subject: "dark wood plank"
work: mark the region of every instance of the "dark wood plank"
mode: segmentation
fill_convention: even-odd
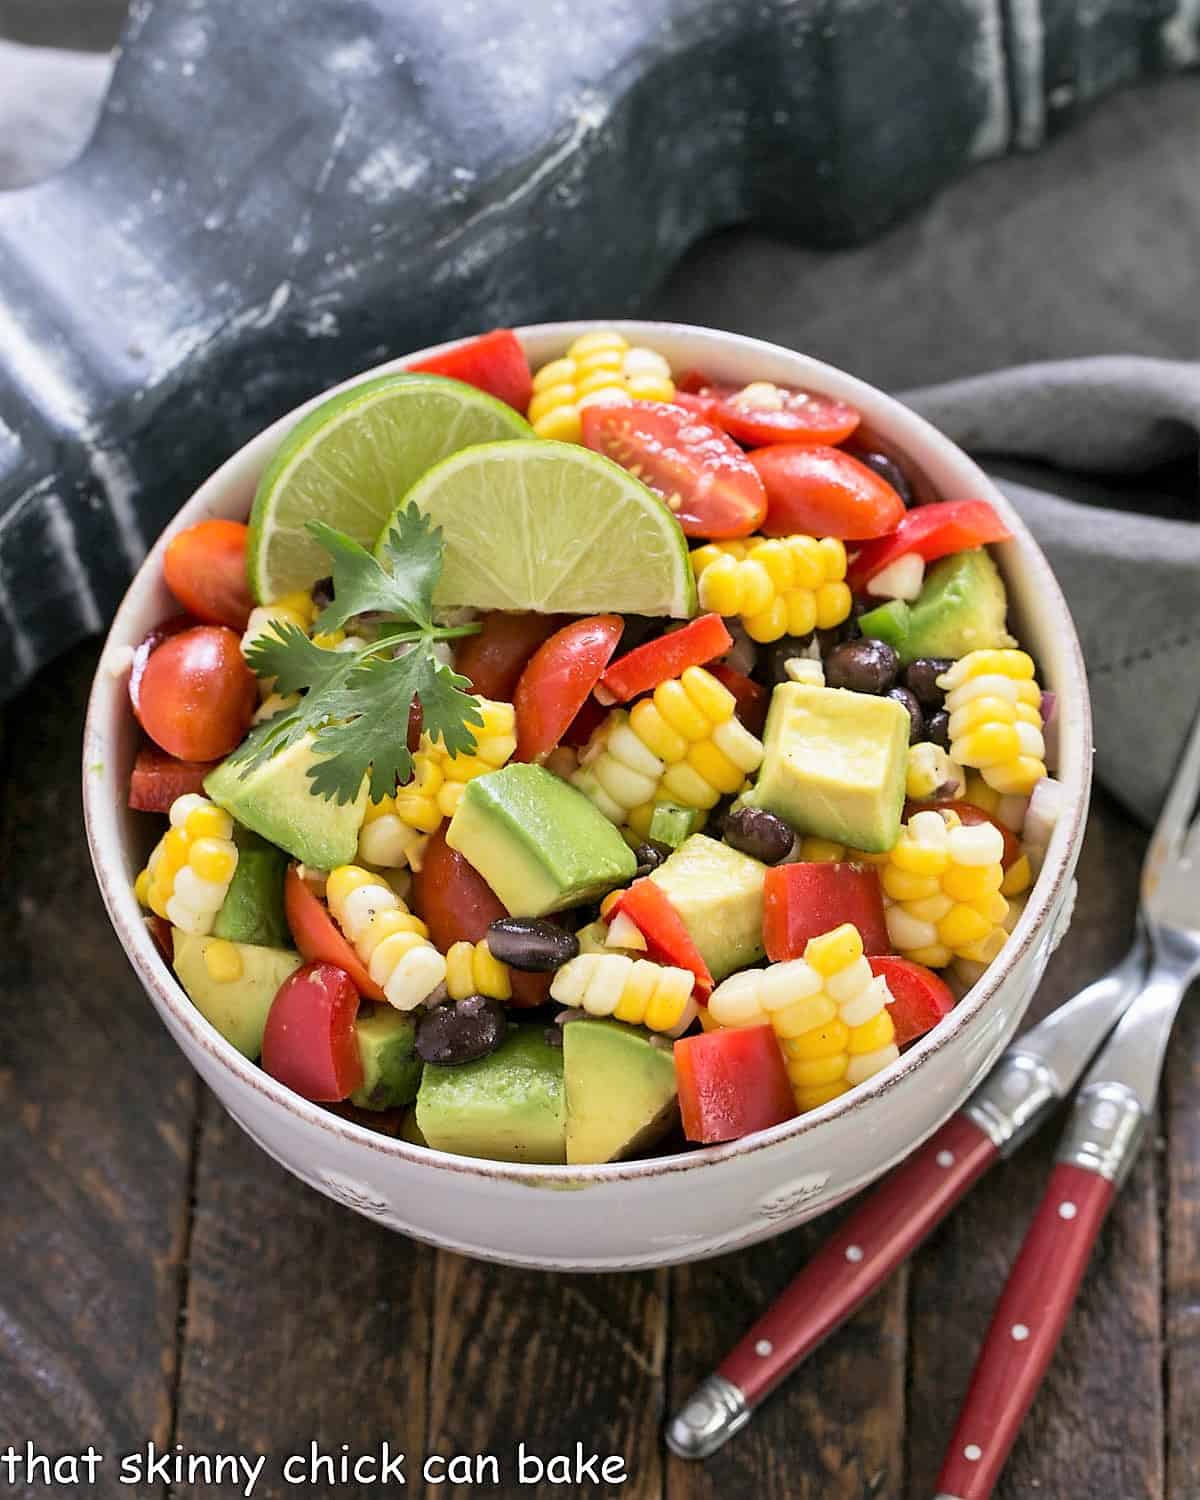
[[[666,1339],[668,1278],[665,1271],[620,1275],[556,1275],[496,1267],[443,1253],[438,1259],[427,1452],[444,1456],[490,1452],[498,1457],[501,1483],[488,1494],[540,1497],[620,1493],[624,1500],[658,1500],[662,1493],[661,1430]],[[620,1485],[521,1483],[516,1464],[517,1444],[523,1441],[528,1452],[547,1461],[553,1454],[574,1456],[579,1442],[587,1453],[623,1458],[627,1480]],[[480,1493],[465,1486],[447,1485],[429,1493],[447,1497]],[[694,1313],[687,1307],[679,1315],[686,1321]]]
[[[901,1482],[905,1400],[905,1294],[907,1271],[902,1271],[807,1363],[759,1410],[750,1426],[704,1464],[669,1459],[667,1493],[670,1500],[720,1500],[743,1495],[769,1500],[857,1500],[897,1496]],[[839,1216],[831,1215],[793,1233],[731,1256],[676,1269],[673,1275],[670,1393],[672,1407],[678,1406],[786,1284],[828,1234]]]
[[[1200,1243],[1200,987],[1193,987],[1176,1025],[1167,1060],[1167,1084],[1164,1116],[1166,1143],[1164,1170],[1166,1189],[1165,1219],[1166,1453],[1167,1477],[1166,1493],[1170,1500],[1192,1500],[1200,1480],[1200,1414],[1195,1396],[1200,1389]]]
[[[1065,1337],[997,1490],[997,1500],[1028,1500],[1031,1495],[1127,1496],[1150,1500],[1163,1495],[1160,1270],[1157,1166],[1153,1150],[1145,1151],[1102,1236]],[[1061,1128],[1056,1120],[1009,1162],[996,1169],[929,1242],[914,1264],[910,1305],[911,1352],[907,1487],[908,1500],[928,1500],[973,1362],[999,1292],[1046,1180]],[[1131,938],[1144,837],[1112,803],[1098,794],[1079,870],[1080,895],[1074,923],[1048,970],[1032,1013],[1039,1016],[1119,959]]]
[[[259,1150],[205,1090],[197,1164],[176,1437],[186,1452],[268,1455],[254,1494],[263,1500],[305,1492],[284,1481],[284,1464],[294,1454],[306,1460],[312,1441],[339,1462],[344,1443],[353,1457],[379,1453],[383,1442],[410,1456],[405,1470],[412,1493],[413,1467],[424,1441],[433,1282],[433,1252],[359,1216],[307,1188]],[[352,1483],[345,1489],[317,1483],[308,1493],[371,1494],[380,1487]],[[234,1496],[239,1486],[222,1483],[203,1493]]]
[[[90,1443],[109,1456],[170,1434],[180,1272],[186,1225],[188,1168],[196,1095],[195,1079],[144,996],[110,927],[93,879],[79,814],[79,765],[83,707],[98,652],[85,646],[45,672],[7,708],[0,857],[0,1384],[4,1442],[34,1440],[41,1452],[77,1451]]]

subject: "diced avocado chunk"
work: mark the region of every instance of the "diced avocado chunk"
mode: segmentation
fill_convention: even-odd
[[[904,799],[910,720],[907,710],[895,699],[789,681],[774,688],[764,735],[764,758],[755,787],[746,795],[746,803],[774,812],[797,831],[870,852],[885,852],[897,842]]]
[[[683,807],[669,802],[655,804],[649,829],[649,839],[678,848],[689,836],[698,831],[702,821],[702,815],[699,809]]]
[[[909,608],[909,630],[902,646],[897,646],[903,665],[922,657],[958,658],[976,649],[1014,646],[1015,640],[1006,632],[1007,595],[997,565],[983,548],[956,553],[935,563],[928,573],[918,599]]]
[[[565,1097],[562,1048],[547,1043],[541,1026],[514,1026],[498,1049],[476,1061],[452,1067],[426,1065],[416,1103],[416,1124],[429,1147],[460,1155],[508,1162],[563,1163],[566,1159]]]
[[[688,838],[649,878],[661,887],[681,917],[716,983],[739,969],[755,963],[765,955],[763,939],[763,889],[766,866],[729,846],[699,833]]]
[[[290,941],[284,906],[284,883],[288,861],[285,853],[248,830],[236,826],[234,836],[239,851],[238,864],[222,905],[214,920],[213,935],[231,941],[270,947],[285,947]]]
[[[863,614],[858,621],[860,632],[865,637],[881,640],[899,652],[903,652],[909,634],[911,610],[904,600],[890,600]]]
[[[403,1107],[412,1103],[417,1096],[423,1065],[415,1050],[415,1024],[412,1018],[388,1005],[380,1005],[359,1015],[356,1025],[356,1034],[363,1070],[363,1085],[351,1095],[351,1103],[365,1109],[382,1110]]]
[[[655,1043],[647,1031],[610,1020],[580,1019],[563,1026],[563,1054],[566,1106],[566,1159],[569,1164],[599,1163],[623,1159],[652,1146],[669,1130],[678,1113],[678,1099],[672,1047]]]
[[[196,1007],[237,1050],[252,1061],[259,1057],[268,1011],[282,983],[303,961],[298,953],[278,948],[229,942],[214,935],[200,936],[172,928],[174,969],[181,984]],[[213,945],[235,950],[241,969],[230,978],[214,977],[224,973],[226,964],[215,955],[210,965],[208,954]],[[219,958],[228,961],[232,956],[221,951]],[[239,964],[228,962],[228,968],[236,970]]]
[[[468,781],[446,833],[446,842],[476,869],[513,916],[540,916],[588,901],[633,878],[637,859],[618,831],[581,792],[536,764],[516,763]]]
[[[319,758],[312,751],[312,735],[307,735],[292,746],[277,753],[244,775],[245,765],[228,759],[211,771],[203,784],[208,796],[241,823],[307,865],[324,871],[353,861],[357,852],[358,834],[366,810],[368,780],[366,776],[355,800],[342,804],[314,793],[307,771]]]

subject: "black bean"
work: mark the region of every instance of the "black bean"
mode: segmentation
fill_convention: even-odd
[[[865,453],[859,452],[854,455],[858,460],[876,473],[895,489],[906,506],[911,506],[915,499],[911,484],[900,465],[890,456],[878,451],[870,451]]]
[[[874,694],[884,694],[895,682],[898,666],[897,652],[885,642],[873,639],[863,639],[840,644],[830,652],[824,663],[827,686]]]
[[[783,636],[766,647],[764,664],[766,680],[773,686],[789,681],[786,665],[789,660],[798,657],[805,657],[809,655],[815,636],[811,632],[804,637]]]
[[[794,832],[784,820],[764,809],[743,806],[730,812],[724,822],[724,839],[732,847],[767,864],[776,864],[787,856],[794,842]]]
[[[494,999],[474,993],[460,1001],[437,1005],[427,1010],[418,1023],[415,1036],[415,1050],[425,1063],[445,1066],[455,1066],[476,1060],[494,1051],[504,1039],[507,1025],[503,1006]]]
[[[637,876],[641,877],[658,867],[669,857],[672,851],[670,846],[658,840],[647,839],[634,847],[634,854],[637,861]]]
[[[579,954],[579,942],[574,934],[545,919],[518,917],[503,917],[491,922],[487,932],[487,943],[492,956],[516,969],[529,972],[552,972]]]
[[[329,576],[318,580],[312,585],[311,596],[313,603],[320,609],[325,609],[335,600],[333,576]]]
[[[924,738],[946,750],[950,750],[949,715],[945,710],[938,710],[926,716]]]
[[[907,687],[897,686],[890,689],[885,695],[901,703],[910,715],[910,729],[909,744],[915,744],[925,738],[925,726],[923,712],[915,695]]]
[[[902,679],[905,686],[914,693],[924,709],[939,709],[943,706],[945,698],[944,690],[938,687],[936,679],[954,665],[951,658],[918,658],[905,668]]]

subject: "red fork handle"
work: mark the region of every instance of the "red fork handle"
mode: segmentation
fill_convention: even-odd
[[[998,1157],[998,1150],[988,1135],[964,1114],[958,1114],[862,1202],[720,1364],[717,1373],[738,1387],[751,1407],[758,1405],[823,1340],[859,1307],[949,1212]]]
[[[1054,1168],[1046,1191],[993,1315],[939,1478],[938,1500],[987,1500],[1006,1461],[1021,1424],[1035,1396],[1061,1336],[1116,1187],[1098,1172],[1061,1162]]]

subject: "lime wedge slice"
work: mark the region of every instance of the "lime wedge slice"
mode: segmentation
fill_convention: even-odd
[[[439,606],[581,614],[609,612],[690,617],[696,610],[696,589],[683,531],[664,502],[631,474],[600,455],[571,443],[534,439],[480,445],[448,457],[416,482],[401,504],[414,503],[443,529],[444,567],[433,600]]]
[[[306,589],[329,571],[329,558],[304,528],[308,519],[320,519],[354,537],[367,548],[373,545],[387,516],[417,479],[439,461],[469,445],[530,436],[530,426],[507,405],[468,385],[439,376],[395,374],[367,381],[322,403],[294,427],[281,444],[258,485],[251,515],[248,560],[250,586],[257,601],[271,602],[298,589]]]

